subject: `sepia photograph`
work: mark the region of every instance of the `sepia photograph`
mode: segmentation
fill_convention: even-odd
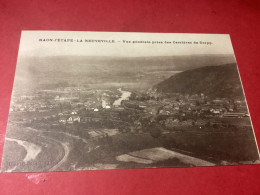
[[[1,172],[39,172],[117,169],[183,167],[259,164],[259,152],[234,53],[229,35],[223,34],[194,34],[148,33],[93,32],[59,31],[22,31],[7,125],[1,168]]]

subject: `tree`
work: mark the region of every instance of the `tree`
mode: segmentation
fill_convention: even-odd
[[[158,123],[152,122],[149,127],[150,131],[150,135],[155,138],[159,138],[161,136],[161,132],[160,127],[156,124]]]
[[[154,128],[150,130],[150,135],[155,138],[159,138],[161,134],[161,133],[160,129],[156,128]]]
[[[214,124],[212,125],[214,129],[218,129],[219,127],[219,125],[218,124]]]

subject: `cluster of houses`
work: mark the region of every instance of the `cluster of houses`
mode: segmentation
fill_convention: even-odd
[[[71,112],[67,110],[81,110],[83,108],[88,111],[92,111],[93,113],[101,113],[102,109],[110,115],[106,118],[111,118],[113,111],[124,110],[125,107],[131,109],[139,109],[146,113],[145,115],[165,115],[167,119],[164,121],[166,126],[178,126],[201,125],[205,125],[206,122],[202,120],[200,116],[211,117],[213,116],[218,117],[235,117],[239,118],[248,116],[246,105],[243,101],[231,101],[225,98],[220,98],[209,101],[203,94],[188,96],[183,96],[179,94],[173,97],[168,97],[153,90],[149,91],[145,94],[132,93],[129,104],[125,103],[124,106],[116,106],[111,104],[112,100],[116,99],[118,95],[116,95],[109,91],[95,90],[90,91],[83,96],[85,97],[72,95],[72,91],[83,91],[79,88],[67,88],[62,91],[66,91],[70,94],[56,95],[52,95],[52,101],[39,100],[34,99],[40,96],[20,96],[19,101],[11,103],[10,112],[14,111],[31,112],[42,112],[56,108],[61,109],[60,114],[58,116],[58,122],[61,124],[71,124],[76,123],[97,122],[102,120],[94,115],[91,117],[80,116],[77,111]],[[196,121],[192,120],[193,117],[186,117],[186,120],[180,120],[174,116],[195,116]],[[141,128],[141,124],[135,124],[137,130]],[[69,104],[68,109],[65,105],[66,101]]]
[[[231,102],[224,98],[220,99],[216,99],[211,101],[204,101],[201,99],[191,99],[187,101],[179,100],[178,101],[172,100],[168,102],[159,110],[159,114],[164,115],[172,115],[180,113],[188,115],[193,115],[200,116],[202,115],[208,117],[216,116],[221,117],[236,117],[247,116],[247,109],[245,105],[242,101]]]
[[[164,123],[165,126],[170,128],[179,126],[178,127],[182,126],[180,127],[195,126],[193,125],[200,126],[205,126],[207,122],[206,120],[201,119],[195,120],[197,121],[190,119],[181,121],[177,118],[170,117],[166,119]]]
[[[69,93],[63,94],[59,94],[45,90],[42,95],[20,95],[12,101],[9,112],[42,112],[56,108],[73,108],[84,107],[87,109],[95,109],[96,112],[100,108],[109,109],[112,107],[110,103],[110,95],[104,92],[102,95],[102,91],[97,91],[97,93],[94,91],[90,91],[88,95],[87,94],[83,101],[81,101],[79,96],[72,93],[72,91],[82,91],[82,89],[78,88],[69,87],[62,90]],[[54,91],[62,91],[57,89]],[[46,102],[46,99],[47,95],[48,97]]]
[[[11,105],[9,109],[10,112],[43,112],[57,108],[55,104],[49,104],[42,102],[33,102],[31,101],[30,103],[26,102],[20,102],[12,103],[11,101]]]
[[[100,120],[103,120],[99,117],[96,117],[92,116],[94,117],[86,116],[81,116],[76,112],[78,111],[72,111],[71,113],[67,114],[60,113],[59,116],[59,123],[62,124],[66,124],[81,123],[96,122],[100,122]],[[96,111],[94,110],[93,110],[94,112]]]
[[[60,123],[65,124],[69,123],[67,124],[71,124],[77,122],[79,123],[81,120],[80,116],[78,115],[76,111],[72,111],[71,114],[71,115],[64,116],[61,112],[59,115],[60,115],[59,122]]]

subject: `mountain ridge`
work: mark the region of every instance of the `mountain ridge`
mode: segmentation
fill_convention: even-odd
[[[216,66],[207,66],[193,69],[185,71],[178,73],[163,81],[155,85],[154,88],[161,92],[168,93],[173,93],[190,94],[190,95],[202,93],[210,97],[228,98],[237,97],[243,97],[243,91],[239,76],[238,69],[237,71],[236,63],[227,64]]]

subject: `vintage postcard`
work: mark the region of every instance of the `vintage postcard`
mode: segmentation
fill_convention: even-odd
[[[91,32],[49,31],[22,31],[19,52],[10,107],[1,167],[1,172],[36,172],[111,169],[176,167],[210,166],[225,165],[252,164],[259,163],[259,153],[231,42],[229,35],[219,34],[193,34],[147,33]]]

